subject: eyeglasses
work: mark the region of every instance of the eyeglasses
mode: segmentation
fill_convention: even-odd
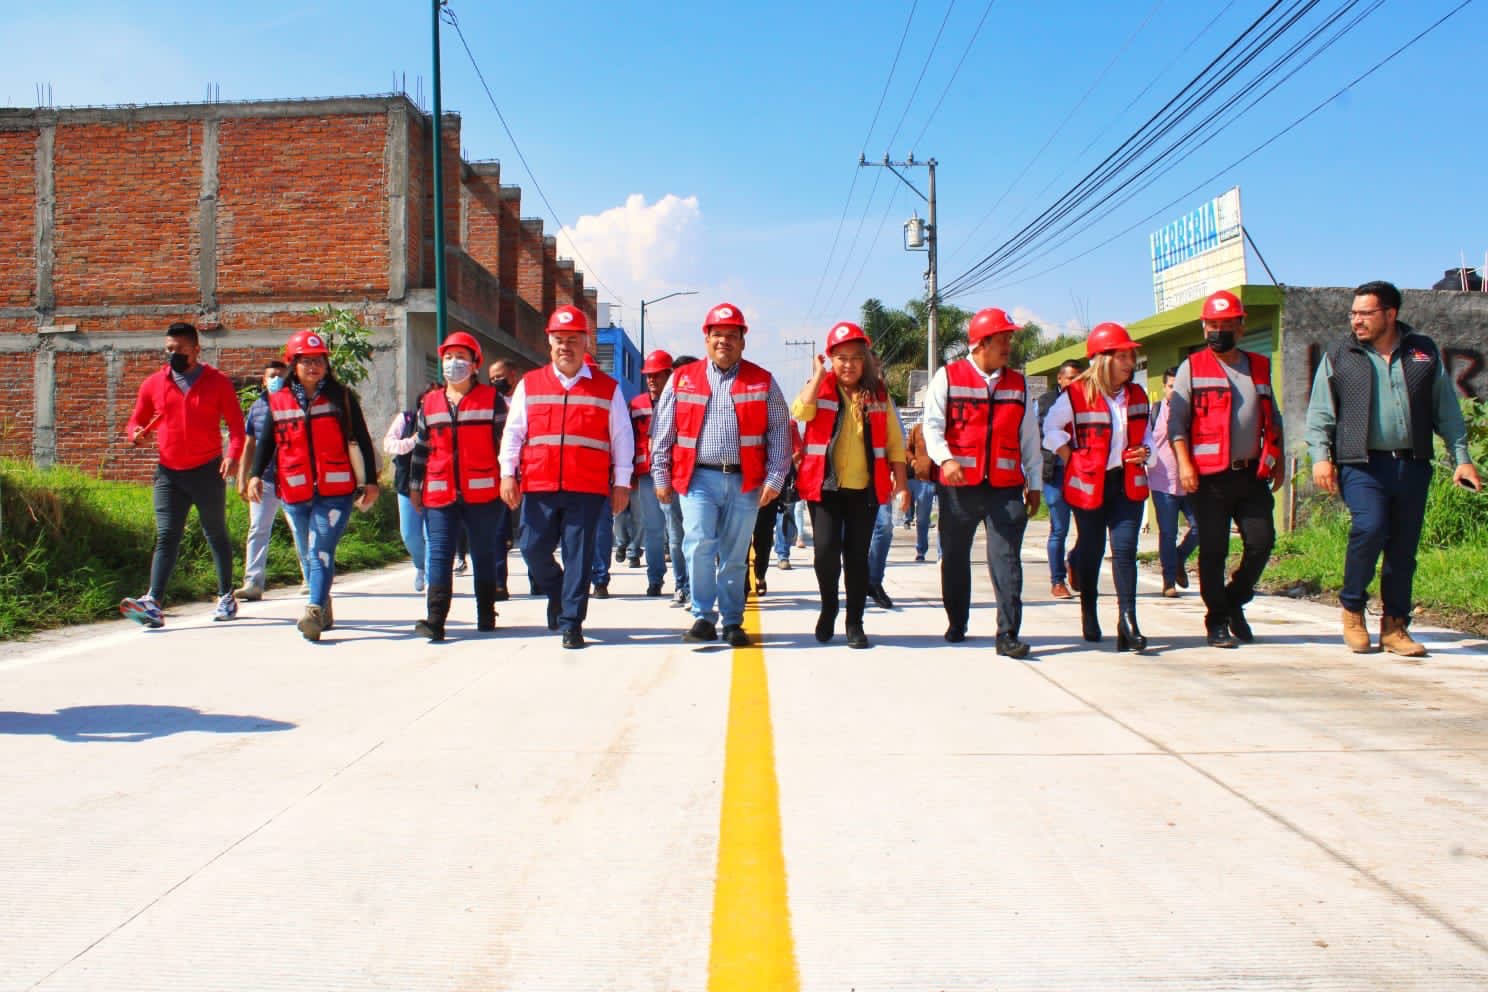
[[[1380,307],[1358,310],[1351,310],[1347,313],[1350,319],[1368,318],[1373,315],[1381,312],[1384,308]]]
[[[315,356],[302,355],[295,358],[297,364],[313,366],[325,366],[327,362],[324,356],[315,355]]]

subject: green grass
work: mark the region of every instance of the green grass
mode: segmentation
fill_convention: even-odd
[[[151,486],[104,481],[70,468],[39,470],[27,462],[0,459],[0,640],[14,639],[45,629],[113,617],[121,597],[139,595],[146,588],[155,537]],[[407,557],[399,538],[396,498],[386,489],[370,512],[355,514],[338,548],[337,564],[344,571],[376,567]],[[177,565],[166,592],[166,601],[176,603],[215,597],[215,573],[207,543],[193,512],[185,533]],[[267,574],[270,584],[299,584],[301,575],[288,529],[280,522],[273,529]],[[241,581],[243,546],[248,517],[247,506],[230,491],[227,506],[229,530],[233,542],[236,581]]]

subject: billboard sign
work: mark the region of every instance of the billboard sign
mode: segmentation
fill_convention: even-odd
[[[1162,312],[1205,297],[1216,290],[1242,285],[1246,282],[1245,255],[1239,188],[1234,187],[1153,233],[1149,238],[1153,272],[1155,309]]]

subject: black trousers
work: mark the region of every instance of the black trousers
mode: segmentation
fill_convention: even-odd
[[[156,524],[156,540],[152,560],[149,594],[158,602],[163,602],[166,586],[175,567],[188,515],[193,505],[197,508],[199,520],[208,542],[217,575],[219,597],[232,590],[233,554],[225,517],[225,483],[221,475],[221,459],[216,459],[192,469],[174,470],[157,463],[153,483],[153,505]]]
[[[758,510],[757,516],[752,538],[753,558],[753,573],[756,581],[763,579],[770,563],[776,525],[781,508],[780,496]]]
[[[940,569],[943,601],[950,626],[965,630],[969,617],[971,586],[970,555],[977,527],[985,522],[988,567],[996,598],[998,635],[1017,635],[1021,625],[1021,592],[1022,586],[1021,547],[1028,519],[1023,487],[949,486],[937,483],[941,509],[939,520],[941,547]]]
[[[1202,476],[1192,503],[1198,526],[1199,544],[1198,566],[1201,595],[1206,608],[1205,627],[1212,631],[1217,624],[1227,622],[1230,611],[1243,606],[1253,598],[1255,586],[1266,565],[1275,542],[1274,497],[1268,481],[1257,478],[1255,466]],[[1226,584],[1225,573],[1232,523],[1239,529],[1243,550],[1239,565]]]
[[[846,605],[846,624],[862,624],[868,588],[868,557],[873,530],[879,506],[871,489],[841,489],[823,492],[821,501],[808,502],[812,520],[814,543],[814,567],[820,594],[823,613],[835,616],[838,608],[838,590],[839,576],[845,579]]]

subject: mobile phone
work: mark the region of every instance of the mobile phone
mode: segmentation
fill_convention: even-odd
[[[1472,492],[1480,492],[1480,486],[1472,484],[1472,482],[1465,478],[1461,478],[1455,481],[1457,485]]]

